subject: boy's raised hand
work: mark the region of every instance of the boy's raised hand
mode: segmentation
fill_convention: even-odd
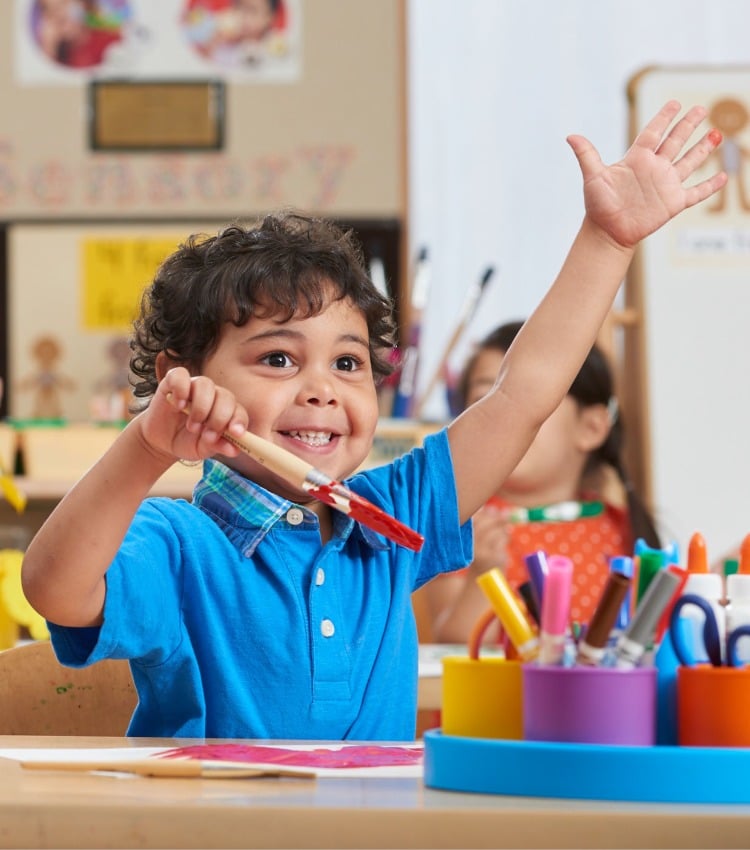
[[[667,132],[668,127],[681,108],[677,101],[669,101],[638,135],[622,161],[606,167],[591,142],[579,135],[570,136],[567,140],[577,157],[584,179],[584,198],[587,217],[619,245],[629,249],[685,209],[709,197],[726,183],[727,174],[720,172],[690,187],[682,185],[704,162],[721,141],[721,133],[712,129],[682,155],[681,152],[688,139],[706,115],[705,107],[694,106]]]

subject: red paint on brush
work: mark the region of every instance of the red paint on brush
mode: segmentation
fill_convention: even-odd
[[[420,551],[424,542],[424,537],[394,518],[367,500],[342,485],[334,484],[309,487],[308,492],[321,501],[349,515],[355,520],[401,545],[414,551]]]
[[[722,134],[718,129],[713,129],[708,132],[708,138],[714,147],[718,146],[723,140]]]

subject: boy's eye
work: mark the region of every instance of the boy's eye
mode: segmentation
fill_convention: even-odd
[[[350,355],[346,355],[337,358],[335,362],[336,369],[342,371],[355,371],[362,366],[360,359]]]
[[[292,364],[291,358],[283,352],[272,352],[261,359],[264,364],[277,368],[283,368],[291,366]]]

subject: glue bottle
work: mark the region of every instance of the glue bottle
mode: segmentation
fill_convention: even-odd
[[[723,578],[719,573],[710,571],[705,540],[700,532],[695,532],[689,541],[687,561],[688,578],[682,590],[682,594],[693,594],[706,599],[710,604],[715,616],[719,633],[722,658],[726,652],[724,647],[726,630],[725,618],[725,609],[722,603],[724,598]],[[690,648],[696,663],[705,663],[709,661],[703,642],[704,615],[697,609],[688,605],[681,613],[689,622]]]
[[[727,600],[726,613],[726,630],[728,634],[740,625],[750,625],[750,534],[748,534],[743,541],[741,549],[738,572],[727,576],[726,581],[727,586],[726,593]],[[738,641],[736,646],[738,659],[744,664],[750,663],[750,638],[742,636]]]

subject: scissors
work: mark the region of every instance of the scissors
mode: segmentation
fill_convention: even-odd
[[[674,604],[670,617],[670,634],[675,653],[682,666],[693,666],[700,662],[694,657],[689,638],[690,631],[682,628],[680,615],[683,608],[690,605],[698,608],[704,613],[703,644],[710,663],[716,667],[722,666],[722,651],[720,633],[715,613],[710,603],[703,597],[692,594],[683,594]],[[728,667],[742,667],[746,663],[738,656],[737,647],[739,639],[745,636],[750,636],[750,625],[744,624],[736,628],[726,636],[726,656]]]

